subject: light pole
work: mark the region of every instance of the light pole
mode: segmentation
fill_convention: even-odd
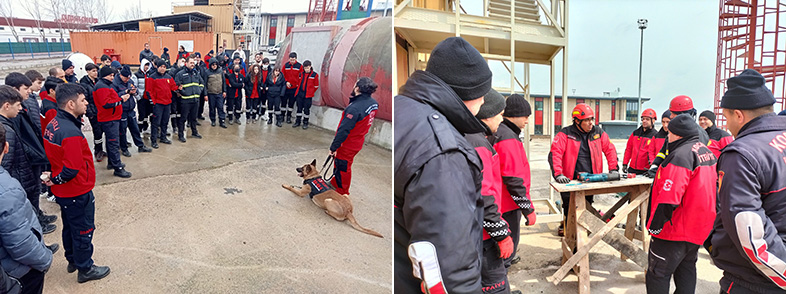
[[[641,83],[642,69],[642,65],[643,57],[642,59],[643,45],[643,33],[646,28],[648,23],[647,19],[638,19],[638,27],[641,31],[640,44],[640,59],[639,70],[638,93],[638,102],[637,107],[638,105],[637,113],[638,111],[637,122],[637,127],[641,122],[642,105],[641,98]]]

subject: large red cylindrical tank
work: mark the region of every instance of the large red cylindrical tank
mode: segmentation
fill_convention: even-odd
[[[356,82],[359,78],[364,76],[372,78],[379,86],[376,92],[371,96],[380,104],[376,117],[383,120],[392,121],[392,17],[371,17],[349,23],[345,21],[337,22],[324,22],[323,26],[333,25],[340,27],[325,54],[320,73],[320,82],[321,100],[319,104],[344,109],[349,103],[349,98]],[[282,64],[287,61],[290,50],[291,34],[285,40],[277,57],[278,62]]]

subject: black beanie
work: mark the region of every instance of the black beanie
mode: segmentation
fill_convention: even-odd
[[[722,97],[720,106],[723,108],[744,110],[760,108],[766,106],[773,105],[776,101],[772,92],[765,85],[765,78],[755,70],[751,69],[745,69],[740,75],[732,77],[727,80],[727,90]]]
[[[708,110],[704,110],[699,116],[700,117],[705,117],[710,120],[714,125],[715,123],[716,116],[713,111]]]
[[[451,87],[461,99],[465,101],[477,99],[488,93],[491,88],[492,73],[489,68],[487,62],[481,55],[478,50],[461,37],[451,37],[440,42],[433,50],[427,64],[426,71],[435,75]]]
[[[162,59],[156,59],[154,63],[157,68],[166,64],[166,62]]]
[[[499,93],[495,89],[491,89],[485,96],[484,102],[481,106],[479,111],[476,116],[479,119],[485,119],[493,117],[501,113],[505,110],[506,105],[505,98]]]
[[[132,73],[131,72],[129,67],[128,66],[124,66],[119,72],[122,76],[126,77],[130,77]]]
[[[71,61],[67,59],[63,59],[62,62],[62,69],[65,70],[66,70],[74,66],[72,62],[73,61]]]
[[[529,102],[522,96],[517,94],[513,94],[506,99],[506,104],[503,115],[506,117],[527,117],[531,115],[531,108]]]
[[[115,74],[115,70],[108,66],[103,66],[99,71],[99,77],[102,78],[103,78],[111,74]]]
[[[686,137],[697,136],[699,128],[695,121],[689,114],[685,114],[678,115],[670,121],[668,126],[669,132],[682,137]]]
[[[671,114],[671,111],[670,110],[666,110],[662,115],[661,118],[670,118]]]

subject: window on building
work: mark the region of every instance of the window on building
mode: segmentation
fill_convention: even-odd
[[[596,117],[595,121],[596,125],[598,125],[601,119],[600,118],[600,101],[601,100],[597,99],[595,101],[595,117]]]
[[[554,114],[555,112],[554,119],[555,124],[554,126],[554,130],[557,131],[561,130],[562,126],[561,122],[562,118],[562,110],[561,112],[562,106],[562,100],[561,98],[557,98],[554,104],[555,109]]]
[[[278,21],[277,16],[271,16],[268,41],[268,46],[274,46],[276,45],[276,41],[277,21]]]
[[[294,27],[295,17],[294,15],[289,15],[287,19],[286,35],[288,36],[291,32],[292,28]]]
[[[631,121],[637,121],[637,117],[639,112],[638,109],[638,102],[636,101],[627,101],[626,104],[626,120]]]
[[[535,135],[543,135],[543,117],[542,119],[543,107],[544,107],[542,98],[537,98],[535,102],[535,122],[534,131]]]
[[[576,105],[583,103],[585,103],[585,99],[576,99]]]
[[[611,103],[611,120],[615,120],[617,119],[616,114],[616,100],[612,100]]]

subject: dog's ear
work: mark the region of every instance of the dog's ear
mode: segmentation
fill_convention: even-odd
[[[317,163],[316,159],[314,159],[311,164],[311,165],[316,166],[317,164]]]

